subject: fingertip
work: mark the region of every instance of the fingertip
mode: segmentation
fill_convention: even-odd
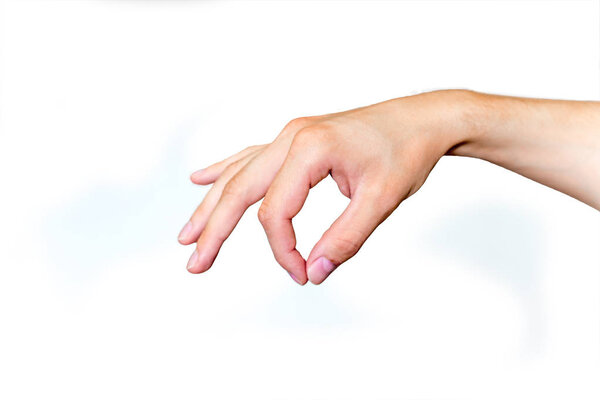
[[[211,176],[212,175],[208,173],[207,169],[201,169],[194,172],[190,175],[190,179],[194,184],[203,185],[214,183],[215,178]]]
[[[316,285],[320,284],[338,267],[325,257],[321,256],[311,263],[307,268],[307,272],[308,280],[312,283]]]
[[[202,253],[196,248],[192,254],[189,260],[187,265],[187,269],[190,273],[195,274],[199,274],[207,271],[212,266],[212,262],[206,260]]]
[[[288,271],[288,273],[293,280],[298,284],[302,286],[304,286],[307,282],[307,280],[301,280],[294,275],[293,273]]]
[[[182,245],[186,246],[195,243],[202,232],[202,226],[195,226],[191,225],[191,222],[188,222],[189,226],[186,224],[182,230],[178,238],[178,242]]]
[[[192,274],[195,275],[201,274],[207,271],[209,269],[200,269],[196,268],[190,269],[188,267],[187,271]]]
[[[304,286],[309,281],[306,275],[305,271],[305,267],[301,270],[297,270],[293,269],[291,270],[287,270],[284,266],[284,268],[288,274],[295,282],[301,286]]]
[[[181,245],[188,246],[195,243],[195,242],[194,238],[189,238],[184,240],[182,239],[178,239],[178,241]]]
[[[180,244],[185,245],[189,244],[191,234],[193,230],[193,225],[191,221],[188,221],[184,226],[180,232],[179,237],[178,235],[178,240]]]
[[[214,246],[215,245],[199,239],[196,243],[196,248],[194,252],[196,255],[192,254],[192,258],[191,256],[187,268],[193,273],[202,273],[208,271],[212,266],[219,252],[219,248]]]
[[[197,273],[198,256],[198,252],[196,248],[192,254],[189,259],[186,267],[189,272],[193,273]]]
[[[188,236],[184,237],[178,237],[178,242],[182,245],[186,245],[184,246],[190,245],[196,243],[196,241],[201,232],[201,231],[196,233],[192,232],[189,233]]]
[[[286,257],[283,258],[283,262],[279,262],[281,266],[285,269],[293,280],[300,285],[303,286],[308,282],[308,278],[306,274],[306,261],[295,248],[292,252],[288,253]]]
[[[195,171],[190,174],[190,179],[194,182],[197,178],[197,177],[201,175],[203,171],[203,169],[200,169]]]

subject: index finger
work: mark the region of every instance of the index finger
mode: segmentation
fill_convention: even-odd
[[[292,222],[292,218],[297,215],[303,206],[310,189],[329,174],[329,166],[324,157],[321,157],[322,149],[312,139],[308,140],[303,139],[309,135],[300,132],[294,140],[287,157],[266,194],[259,211],[259,219],[265,231],[276,260],[283,268],[287,270],[298,283],[305,284],[308,279],[306,272],[306,262],[296,248],[296,237]]]

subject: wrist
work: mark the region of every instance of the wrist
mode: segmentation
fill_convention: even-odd
[[[444,125],[444,135],[447,136],[448,144],[445,154],[481,158],[485,152],[486,144],[490,129],[489,125],[490,121],[489,114],[492,107],[490,103],[492,100],[488,95],[468,90],[448,90],[444,92],[448,98],[445,100],[445,104],[451,104]]]
[[[521,99],[486,94],[464,89],[450,89],[422,93],[418,95],[398,98],[379,105],[393,107],[393,114],[395,130],[403,135],[409,132],[416,132],[423,136],[429,150],[439,158],[444,155],[457,155],[484,159],[490,161],[497,157],[502,148],[508,145],[505,131],[512,131],[511,125],[517,124],[520,107],[516,104],[504,104],[508,103],[519,103]]]
[[[446,154],[476,157],[479,149],[484,145],[483,135],[487,130],[483,125],[485,121],[482,103],[486,95],[468,90],[458,89],[451,89],[423,93],[418,95],[396,99],[398,103],[400,126],[406,126],[405,120],[407,115],[414,116],[411,122],[416,129],[427,137],[429,147],[434,148],[439,157]]]

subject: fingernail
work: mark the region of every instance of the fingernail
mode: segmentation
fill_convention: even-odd
[[[184,240],[188,237],[191,232],[193,227],[191,221],[188,221],[184,226],[181,231],[178,237],[179,240]]]
[[[298,280],[295,276],[295,275],[290,272],[288,272],[288,273],[293,280],[297,283],[301,285],[301,281]]]
[[[194,250],[189,260],[187,265],[187,269],[190,270],[196,266],[196,263],[198,258],[198,254],[197,250]]]
[[[312,283],[319,284],[323,282],[333,271],[336,267],[330,260],[324,257],[320,257],[316,260],[308,267],[307,272],[309,279]]]

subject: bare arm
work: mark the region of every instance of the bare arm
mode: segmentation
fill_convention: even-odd
[[[468,126],[466,140],[452,148],[449,154],[480,158],[501,166],[572,196],[600,210],[600,102],[551,100],[524,98],[492,95],[472,92],[466,92],[466,96],[472,98],[465,101],[465,120]]]
[[[444,90],[395,99],[343,112],[295,119],[288,124],[272,143],[251,147],[193,174],[191,178],[194,183],[212,187],[180,234],[179,241],[183,244],[197,244],[188,264],[188,270],[193,273],[205,272],[212,265],[222,245],[248,207],[265,197],[258,215],[276,259],[299,284],[323,282],[333,270],[353,256],[378,225],[386,219],[401,202],[419,189],[438,160],[445,154],[474,157],[489,161],[561,191],[600,210],[600,103],[594,102],[531,99],[492,95],[463,90]],[[336,182],[341,192],[352,201],[316,244],[306,259],[297,251],[292,219],[301,209],[310,189],[329,174]]]

